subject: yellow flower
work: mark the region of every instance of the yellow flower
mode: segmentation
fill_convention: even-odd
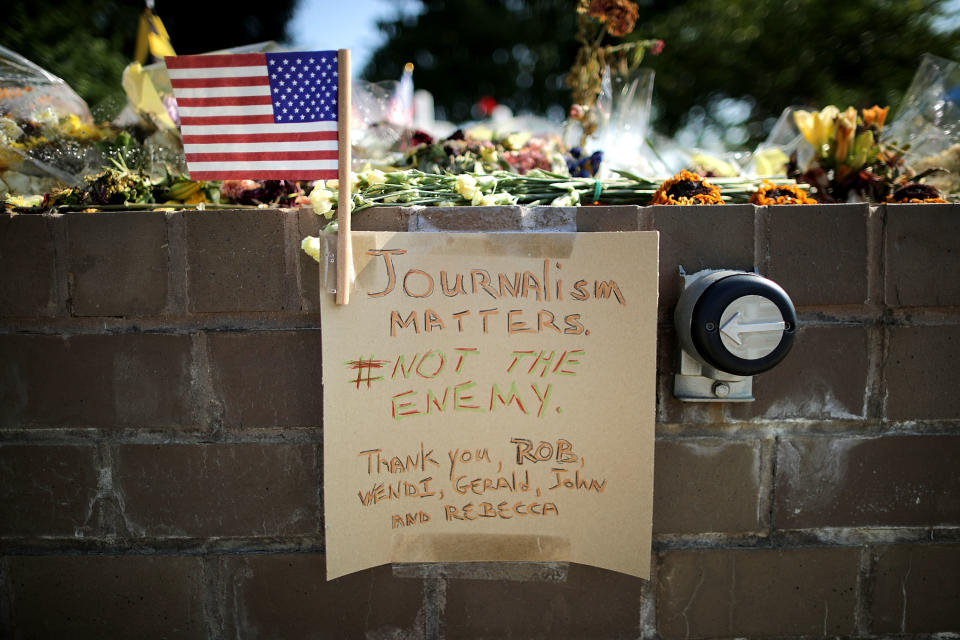
[[[852,151],[857,122],[857,110],[853,107],[849,107],[837,117],[835,149],[835,159],[838,164],[844,164],[848,156]]]
[[[321,261],[320,256],[320,237],[308,236],[302,240],[301,249],[308,255],[319,263]]]
[[[456,185],[456,191],[464,198],[472,201],[480,192],[480,190],[475,179],[470,174],[461,174],[457,176]]]
[[[794,111],[794,122],[807,141],[815,150],[819,156],[825,155],[825,148],[834,134],[836,126],[836,120],[839,113],[838,108],[832,105],[828,105],[818,112],[810,112],[803,110]]]
[[[316,215],[322,215],[329,219],[333,216],[334,197],[334,193],[327,189],[320,187],[316,187],[310,192],[309,199]]]
[[[184,200],[184,204],[193,205],[209,202],[205,193],[201,190],[199,190]]]
[[[484,162],[491,164],[498,164],[498,155],[496,149],[493,147],[485,147],[481,149],[481,157]]]

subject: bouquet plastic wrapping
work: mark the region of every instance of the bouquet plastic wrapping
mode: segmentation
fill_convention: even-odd
[[[102,135],[93,124],[88,106],[64,81],[13,51],[0,46],[0,195],[45,193],[55,187],[79,183],[80,176],[101,160],[92,151],[92,144]]]
[[[887,129],[887,138],[906,151],[906,160],[912,171],[919,173],[933,169],[943,169],[947,171],[934,173],[925,178],[926,182],[935,186],[944,194],[960,194],[960,63],[927,54],[922,57],[921,63],[896,113],[896,117]]]

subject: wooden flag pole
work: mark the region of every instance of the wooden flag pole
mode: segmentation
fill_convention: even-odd
[[[351,113],[351,80],[350,53],[349,49],[338,49],[338,204],[337,208],[338,226],[338,243],[336,305],[348,305],[352,276],[353,264],[351,230],[351,146],[350,135]]]

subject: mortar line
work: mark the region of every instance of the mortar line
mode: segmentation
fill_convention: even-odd
[[[775,530],[774,514],[775,512],[776,496],[777,474],[779,450],[781,445],[781,436],[777,435],[774,439],[771,448],[769,502],[767,514],[768,521],[767,526],[768,536],[773,537]]]
[[[862,545],[860,554],[855,590],[854,629],[857,636],[868,636],[872,625],[871,596],[874,573],[874,569],[872,561],[872,547],[868,545]]]

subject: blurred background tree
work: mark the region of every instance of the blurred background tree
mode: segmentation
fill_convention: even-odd
[[[783,109],[792,104],[820,107],[829,104],[864,107],[875,104],[896,106],[925,52],[948,58],[960,58],[960,31],[956,0],[818,0],[640,0],[637,27],[627,39],[661,38],[667,43],[663,54],[643,60],[658,73],[654,90],[654,128],[670,136],[679,133],[684,144],[752,147],[766,136]],[[387,40],[374,54],[363,75],[370,80],[397,78],[405,61],[415,62],[415,84],[432,92],[441,117],[457,122],[478,116],[474,106],[486,95],[514,109],[554,115],[569,107],[569,91],[561,82],[577,51],[572,39],[575,31],[574,0],[456,0],[424,0],[421,12],[378,24]]]
[[[6,0],[0,22],[0,43],[67,81],[90,105],[97,118],[113,117],[122,108],[125,99],[120,82],[122,71],[132,60],[139,17],[145,8],[142,2],[118,0]],[[160,2],[155,9],[170,35],[172,44],[177,54],[191,54],[271,40],[282,40],[297,0],[273,0],[266,11],[263,4],[246,0],[205,0],[201,2]]]
[[[434,94],[438,119],[461,122],[482,116],[478,105],[484,97],[518,110],[545,114],[552,109],[552,115],[562,118],[569,104],[569,90],[563,85],[563,79],[572,63],[578,47],[573,38],[576,27],[575,0],[454,0],[424,0],[421,12],[377,23],[387,40],[374,54],[363,72],[363,78],[373,81],[398,78],[405,62],[414,62],[415,85]]]
[[[656,69],[654,128],[667,135],[678,135],[685,145],[750,147],[764,138],[781,110],[792,104],[819,107],[832,103],[841,106],[897,105],[924,53],[960,59],[960,0],[692,0],[639,0],[640,17],[631,39],[662,38],[667,44],[661,56],[645,58],[644,65]],[[385,39],[361,73],[370,81],[399,79],[404,63],[414,62],[416,86],[433,92],[440,118],[461,122],[479,117],[492,102],[561,120],[570,106],[570,90],[562,83],[577,51],[575,0],[422,0],[420,8],[378,23]],[[119,77],[132,55],[142,3],[132,0],[7,0],[0,26],[0,42],[68,81],[91,105],[99,118],[112,117],[124,103]],[[161,0],[156,8],[179,54],[190,54],[270,40],[286,41],[288,24],[297,3],[318,2],[335,11],[361,10],[327,0],[277,0],[266,6],[246,0],[183,3]],[[332,46],[337,46],[338,34],[329,34]]]

